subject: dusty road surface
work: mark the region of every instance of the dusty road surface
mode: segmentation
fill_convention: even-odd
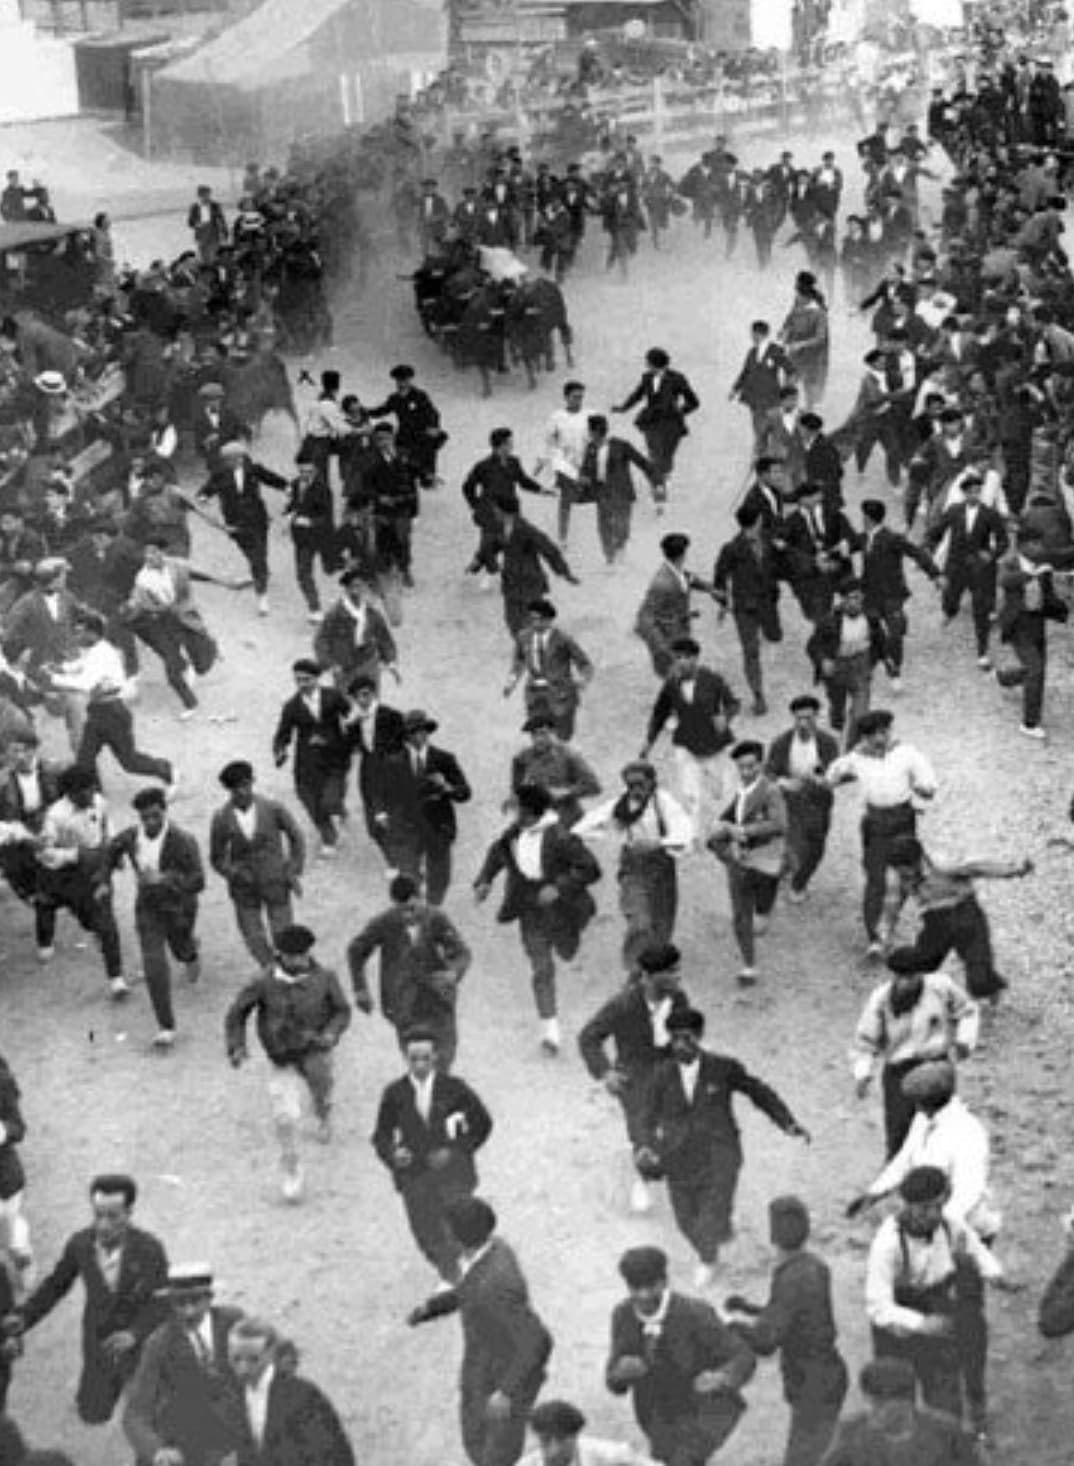
[[[179,993],[180,1043],[167,1059],[149,1052],[153,1026],[143,986],[124,1007],[109,1005],[98,963],[66,920],[53,966],[35,965],[28,913],[1,895],[0,1044],[25,1087],[30,1210],[44,1266],[85,1216],[85,1181],[98,1169],[132,1170],[142,1185],[139,1220],[165,1239],[174,1260],[211,1259],[222,1299],[268,1313],[299,1341],[306,1367],[340,1405],[364,1466],[463,1462],[456,1421],[457,1324],[451,1320],[411,1333],[401,1321],[434,1281],[414,1249],[389,1180],[367,1144],[380,1088],[400,1067],[390,1031],[380,1018],[358,1016],[338,1052],[338,1132],[329,1149],[309,1148],[309,1198],[297,1209],[278,1200],[263,1070],[229,1070],[220,1025],[228,1000],[251,972],[219,883],[212,879],[200,922],[206,971],[200,988]],[[497,1122],[479,1169],[556,1339],[548,1390],[578,1400],[600,1436],[635,1436],[628,1408],[605,1393],[601,1375],[620,1250],[639,1241],[665,1245],[687,1290],[693,1265],[664,1204],[648,1219],[626,1215],[629,1170],[618,1109],[588,1081],[572,1042],[583,1019],[621,981],[613,853],[605,853],[599,915],[561,986],[566,1045],[558,1061],[542,1057],[518,938],[473,904],[469,887],[487,841],[498,831],[510,753],[520,745],[520,703],[501,697],[509,651],[496,590],[483,594],[463,572],[474,539],[458,486],[495,425],[510,424],[530,465],[565,376],[562,370],[532,393],[514,376],[482,402],[474,377],[455,372],[417,330],[401,262],[385,252],[365,296],[342,304],[336,353],[348,389],[377,400],[394,361],[411,360],[442,410],[451,439],[443,459],[446,488],[424,495],[401,643],[402,687],[391,700],[432,710],[442,724],[436,740],[458,753],[478,795],[464,810],[448,907],[476,951],[461,1001],[458,1071],[482,1092]],[[1071,984],[1068,856],[1045,849],[1047,835],[1064,831],[1070,794],[1071,650],[1057,636],[1042,748],[1017,736],[1018,711],[975,666],[968,623],[941,631],[936,596],[915,574],[908,670],[897,706],[899,732],[928,752],[940,774],[940,795],[923,824],[927,842],[958,851],[1039,858],[1034,880],[984,891],[1010,993],[964,1073],[965,1098],[993,1127],[997,1190],[1006,1218],[1000,1254],[1026,1291],[990,1301],[996,1460],[1008,1466],[1058,1466],[1071,1460],[1071,1354],[1037,1337],[1036,1299],[1060,1252],[1058,1221],[1074,1187],[1069,1142]],[[786,1140],[743,1107],[746,1157],[735,1242],[722,1259],[718,1292],[764,1295],[767,1199],[795,1189],[814,1208],[817,1247],[833,1264],[843,1348],[855,1369],[868,1355],[861,1294],[869,1224],[846,1225],[841,1211],[881,1159],[878,1103],[853,1100],[846,1055],[854,1019],[874,977],[862,960],[855,796],[840,794],[829,855],[806,907],[780,908],[763,948],[763,982],[746,997],[739,993],[722,871],[704,854],[683,863],[680,929],[688,992],[708,1015],[710,1039],[774,1083],[815,1137],[811,1148]],[[640,744],[655,682],[630,625],[667,529],[690,531],[695,569],[706,573],[729,528],[749,449],[746,413],[725,401],[754,316],[783,318],[799,253],[782,249],[770,274],[758,276],[746,238],[732,263],[681,222],[666,256],[643,246],[629,283],[606,275],[596,239],[568,290],[590,409],[605,410],[635,382],[646,347],[665,345],[703,397],[664,519],[643,501],[625,564],[605,570],[589,509],[578,513],[569,555],[582,584],[553,589],[562,621],[598,663],[576,736],[609,788]],[[144,743],[175,758],[184,776],[174,818],[205,840],[220,766],[237,755],[254,759],[263,791],[290,799],[289,774],[273,771],[268,742],[293,659],[310,644],[284,531],[276,524],[271,617],[257,620],[251,596],[209,589],[201,597],[226,659],[206,682],[201,713],[186,725],[152,662],[136,717]],[[112,1466],[128,1457],[116,1428],[87,1432],[73,1415],[79,1303],[71,1298],[31,1335],[12,1390],[12,1409],[33,1440],[64,1445],[83,1466]],[[341,966],[346,941],[385,900],[383,869],[353,822],[340,861],[311,868],[299,915],[319,933],[322,960]],[[779,1459],[786,1420],[774,1368],[764,1366],[749,1391],[750,1413],[720,1460],[731,1466],[767,1466]],[[785,702],[810,684],[801,619],[788,604],[785,643],[768,659],[771,714],[738,727],[767,738],[786,725]],[[852,400],[867,334],[837,293],[828,423],[838,424]],[[705,607],[698,624],[706,658],[744,692],[734,634]],[[226,540],[199,525],[194,560],[217,572],[240,569]],[[273,423],[258,450],[279,469],[294,451],[288,429]],[[117,819],[125,819],[133,784],[106,762],[105,787]],[[116,892],[131,973],[138,973],[128,886]],[[876,466],[849,498],[883,490]],[[552,530],[551,499],[526,510]],[[798,153],[813,160],[822,140],[797,140]]]

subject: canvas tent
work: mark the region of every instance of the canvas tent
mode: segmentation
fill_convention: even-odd
[[[258,7],[192,53],[157,72],[151,79],[147,133],[152,150],[180,153],[202,162],[270,161],[282,158],[291,142],[383,116],[390,111],[397,97],[446,65],[446,29],[440,0],[264,0]]]

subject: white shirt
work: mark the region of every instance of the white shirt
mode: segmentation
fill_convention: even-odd
[[[366,603],[363,601],[356,605],[346,594],[341,600],[341,604],[352,618],[354,622],[354,641],[356,646],[361,646],[365,640],[368,616]]]
[[[149,837],[144,830],[139,830],[137,838],[136,855],[137,866],[140,871],[159,872],[162,845],[168,830],[168,824],[166,820],[160,832],[155,838]]]
[[[842,658],[859,656],[868,652],[870,645],[870,628],[868,619],[863,613],[856,616],[843,615],[840,624],[840,641],[837,655]]]
[[[461,1281],[492,1248],[494,1238],[490,1238],[486,1243],[481,1246],[478,1250],[468,1257],[462,1258],[459,1263],[459,1277]]]
[[[803,739],[795,735],[791,740],[789,752],[789,768],[791,776],[800,779],[814,774],[819,766],[820,760],[816,739],[812,738]]]
[[[108,824],[106,806],[102,795],[95,794],[91,805],[85,809],[77,808],[68,797],[63,797],[50,806],[46,813],[42,831],[44,846],[40,853],[41,862],[51,868],[77,864],[79,850],[99,851],[108,839]]]
[[[66,664],[66,670],[52,679],[57,688],[85,693],[92,697],[101,698],[118,695],[126,683],[126,673],[121,654],[114,645],[102,638],[84,651],[75,662]]]
[[[967,503],[965,517],[966,532],[970,533],[973,529],[980,511],[980,505],[975,503],[971,504]]]
[[[686,1064],[678,1063],[678,1072],[685,1096],[688,1102],[692,1104],[698,1081],[700,1068],[700,1059],[695,1059],[692,1063]]]
[[[320,687],[315,687],[310,693],[301,693],[302,701],[313,717],[319,721],[321,714],[321,691]]]
[[[153,605],[162,608],[171,608],[177,600],[175,584],[170,569],[166,566],[159,569],[145,566],[138,573],[135,579],[135,588],[143,593]]]
[[[214,1356],[214,1343],[211,1319],[211,1315],[207,1314],[194,1329],[188,1329],[187,1333],[195,1353],[198,1357],[200,1363],[207,1365],[212,1363]]]
[[[556,823],[558,817],[554,810],[549,810],[531,827],[519,830],[515,840],[515,858],[520,873],[528,880],[539,881],[543,878],[542,858],[543,837],[546,830]]]
[[[680,693],[683,699],[688,705],[692,705],[696,689],[696,678],[692,678],[680,681],[679,686]]]
[[[408,1077],[414,1092],[416,1109],[422,1120],[427,1123],[431,1110],[433,1085],[435,1078],[435,1072],[431,1072],[424,1080],[418,1080],[412,1074]]]
[[[15,778],[19,793],[21,803],[24,813],[29,814],[35,813],[41,808],[42,800],[39,779],[39,771],[36,765],[30,773],[15,772]]]
[[[98,1243],[95,1246],[95,1257],[106,1286],[110,1292],[115,1292],[117,1287],[123,1259],[123,1248],[122,1243],[111,1251],[107,1250]]]
[[[573,480],[577,480],[588,442],[588,419],[584,409],[574,412],[562,408],[553,413],[548,424],[546,439],[546,450],[553,471]]]
[[[598,483],[605,483],[607,476],[607,469],[609,454],[609,444],[605,442],[598,447],[596,458],[596,478]]]
[[[670,996],[662,997],[657,1003],[646,1002],[651,1024],[654,1045],[658,1048],[665,1048],[669,1041],[667,1022],[674,1002]]]
[[[984,1125],[970,1112],[959,1096],[955,1095],[933,1116],[918,1110],[903,1145],[869,1188],[870,1195],[883,1196],[897,1189],[911,1170],[921,1166],[937,1167],[947,1175],[952,1192],[946,1207],[951,1215],[988,1236],[993,1236],[998,1229],[1000,1219],[991,1202],[989,1190],[989,1137]]]
[[[865,1292],[866,1314],[871,1325],[904,1337],[920,1333],[924,1314],[895,1303],[894,1292],[897,1282],[905,1281],[921,1289],[943,1283],[954,1271],[953,1246],[972,1257],[984,1279],[990,1281],[1003,1276],[1003,1268],[974,1232],[954,1217],[944,1219],[952,1241],[942,1225],[930,1240],[905,1236],[908,1269],[903,1269],[903,1251],[896,1217],[890,1215],[881,1224],[872,1243],[868,1259]]]
[[[878,808],[889,808],[906,803],[914,794],[930,798],[936,791],[936,777],[928,760],[911,744],[895,743],[883,756],[878,758],[856,749],[834,761],[828,772],[829,781],[834,784],[849,779],[857,779],[868,805]]]
[[[632,824],[620,831],[624,845],[628,846],[637,841],[658,842],[670,853],[681,852],[690,846],[694,838],[693,821],[676,799],[663,789],[658,788],[643,814]],[[614,825],[614,813],[620,799],[613,798],[589,810],[573,828],[571,832],[584,838],[607,830]]]
[[[255,803],[251,803],[247,809],[241,809],[233,805],[233,814],[240,830],[247,840],[252,841],[255,833],[257,814]]]
[[[252,1436],[259,1450],[263,1443],[267,1418],[269,1394],[275,1375],[275,1366],[270,1364],[256,1383],[245,1387],[245,1400],[248,1419]]]
[[[54,622],[58,622],[60,618],[61,608],[61,596],[59,592],[45,592],[42,597],[46,608],[50,617]]]
[[[980,1011],[977,1003],[945,972],[924,975],[922,991],[917,1003],[907,1013],[895,1015],[891,1006],[892,980],[887,980],[874,989],[865,1003],[855,1031],[852,1059],[853,1074],[856,1081],[868,1078],[877,1057],[886,1064],[901,1064],[911,1060],[947,1058],[956,1043],[970,1053],[976,1048],[979,1034]]]

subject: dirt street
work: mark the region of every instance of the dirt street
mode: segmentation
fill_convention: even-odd
[[[23,1084],[30,1134],[24,1147],[37,1252],[46,1267],[85,1214],[85,1183],[95,1170],[130,1169],[143,1186],[139,1220],[165,1239],[173,1260],[212,1260],[223,1299],[270,1315],[298,1340],[306,1369],[340,1405],[363,1465],[463,1463],[455,1411],[459,1329],[451,1319],[411,1333],[401,1320],[435,1281],[412,1245],[396,1195],[367,1143],[381,1086],[400,1069],[391,1032],[380,1018],[358,1016],[338,1052],[338,1136],[327,1150],[309,1146],[309,1197],[298,1209],[278,1200],[263,1070],[230,1071],[222,1048],[222,1012],[250,969],[219,882],[212,878],[201,921],[205,974],[200,988],[179,993],[180,1043],[167,1059],[149,1052],[153,1026],[144,987],[122,1008],[109,1005],[98,961],[65,918],[56,963],[37,968],[28,912],[0,895],[0,1045]],[[478,793],[463,811],[449,909],[476,951],[461,1003],[458,1070],[486,1098],[497,1125],[479,1168],[556,1341],[548,1390],[578,1400],[598,1435],[637,1438],[627,1406],[606,1394],[601,1377],[620,1250],[641,1241],[664,1245],[687,1292],[693,1264],[663,1202],[649,1219],[627,1216],[628,1161],[618,1108],[589,1082],[573,1044],[579,1024],[621,980],[613,851],[605,851],[599,915],[561,986],[566,1048],[555,1062],[541,1056],[524,960],[514,931],[495,926],[495,902],[476,909],[468,889],[487,841],[499,830],[510,756],[520,739],[521,701],[501,697],[510,652],[497,593],[462,575],[474,539],[458,486],[495,426],[511,424],[528,467],[541,447],[543,421],[560,400],[563,369],[530,393],[519,376],[497,382],[490,402],[419,333],[399,260],[384,258],[366,295],[341,309],[336,354],[347,388],[376,401],[394,361],[413,361],[452,436],[442,462],[447,486],[424,496],[401,642],[402,687],[391,701],[432,710]],[[1057,634],[1045,719],[1052,741],[1038,748],[1018,736],[1018,707],[975,667],[968,619],[942,632],[936,594],[915,571],[907,674],[897,708],[899,733],[926,751],[940,774],[940,795],[923,824],[925,842],[958,852],[1037,857],[1035,879],[984,891],[1010,993],[964,1073],[964,1097],[994,1127],[995,1187],[1006,1218],[999,1254],[1026,1291],[990,1300],[996,1460],[1008,1466],[1059,1466],[1070,1461],[1072,1354],[1036,1335],[1036,1300],[1061,1251],[1058,1223],[1074,1184],[1066,1127],[1071,1029],[1070,856],[1045,850],[1046,836],[1067,830],[1072,683],[1070,639]],[[868,1357],[861,1288],[870,1225],[843,1222],[843,1205],[873,1174],[883,1154],[878,1100],[854,1101],[846,1055],[855,1018],[875,976],[863,964],[855,795],[840,793],[829,855],[806,907],[780,907],[762,950],[762,984],[741,995],[722,870],[708,854],[683,863],[680,929],[688,993],[708,1015],[710,1039],[774,1083],[815,1137],[812,1148],[785,1139],[742,1106],[746,1157],[735,1242],[722,1261],[718,1292],[763,1295],[767,1273],[766,1201],[780,1191],[797,1190],[814,1209],[817,1247],[834,1267],[842,1344],[854,1370]],[[576,739],[611,791],[639,746],[656,684],[631,622],[668,529],[692,533],[694,569],[707,574],[730,525],[749,450],[748,414],[726,400],[755,316],[783,319],[799,253],[780,249],[771,274],[758,276],[747,236],[730,264],[683,221],[664,256],[643,245],[628,284],[606,274],[596,238],[568,292],[589,408],[603,411],[635,383],[646,347],[664,345],[703,397],[663,519],[643,500],[625,564],[605,570],[589,508],[578,512],[569,554],[582,585],[553,587],[562,620],[597,662]],[[264,791],[291,800],[289,773],[273,771],[268,742],[293,659],[310,645],[284,529],[274,527],[271,617],[257,620],[251,593],[200,593],[226,659],[205,684],[202,712],[187,725],[151,659],[136,717],[144,745],[176,759],[184,777],[174,819],[206,840],[218,769],[231,757],[252,757]],[[83,1466],[113,1466],[128,1454],[116,1428],[87,1432],[73,1415],[80,1303],[72,1297],[30,1336],[10,1405],[33,1441],[65,1446]],[[312,866],[299,915],[320,934],[322,960],[342,966],[345,942],[386,900],[382,868],[353,821],[339,862]],[[720,1460],[730,1466],[767,1466],[779,1459],[786,1422],[775,1368],[764,1365],[749,1390],[750,1413]],[[738,728],[768,738],[786,726],[786,701],[811,683],[800,616],[786,598],[786,642],[766,657],[772,713]],[[827,423],[838,425],[852,401],[868,332],[837,294]],[[735,634],[702,602],[704,656],[744,692]],[[210,570],[239,572],[230,544],[199,525],[194,560]],[[105,788],[117,821],[126,820],[133,783],[105,762]],[[288,428],[274,422],[258,450],[279,469],[294,451]],[[128,885],[116,892],[130,971],[138,972]],[[878,462],[860,489],[851,472],[848,498],[885,491]],[[551,531],[555,507],[549,499],[525,510]],[[812,161],[823,140],[794,143]],[[882,673],[874,703],[889,702]]]

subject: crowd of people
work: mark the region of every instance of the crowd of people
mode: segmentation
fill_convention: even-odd
[[[920,818],[948,772],[895,733],[897,714],[872,704],[878,675],[897,696],[905,675],[911,583],[933,582],[949,623],[969,595],[977,667],[1021,696],[1021,734],[1043,742],[1048,624],[1068,619],[1062,571],[1073,564],[1074,278],[1061,240],[1070,162],[1046,69],[983,48],[973,83],[934,97],[925,131],[879,126],[859,144],[867,212],[847,218],[838,158],[745,171],[723,137],[677,180],[627,140],[597,178],[495,153],[453,206],[430,179],[406,219],[424,255],[476,245],[531,254],[562,280],[579,261],[591,212],[604,220],[611,266],[630,258],[642,222],[657,240],[685,213],[732,252],[741,221],[753,231],[761,269],[787,244],[805,250],[785,319],[756,321],[729,397],[749,409],[755,449],[729,534],[708,575],[691,566],[691,536],[671,528],[634,625],[654,674],[650,709],[615,787],[574,741],[579,707],[598,701],[600,660],[559,618],[548,576],[572,582],[571,530],[591,503],[610,577],[630,539],[638,472],[669,521],[691,417],[711,405],[660,345],[614,412],[631,412],[645,452],[587,407],[584,381],[568,380],[531,473],[502,426],[462,487],[478,540],[468,570],[502,587],[505,699],[522,687],[526,746],[513,758],[503,825],[470,882],[479,906],[503,878],[497,922],[515,928],[530,976],[540,1049],[550,1063],[564,1051],[556,968],[584,951],[607,849],[616,859],[623,979],[576,1035],[584,1070],[621,1105],[632,1167],[631,1211],[646,1214],[665,1185],[675,1226],[697,1259],[691,1294],[678,1290],[663,1248],[631,1246],[618,1261],[625,1296],[612,1315],[606,1388],[631,1400],[651,1458],[672,1466],[702,1466],[734,1435],[759,1358],[779,1354],[789,1418],[784,1466],[970,1465],[990,1458],[987,1289],[1045,1288],[1042,1276],[1009,1279],[997,1255],[1004,1222],[990,1177],[991,1135],[960,1095],[960,1072],[1005,989],[976,882],[1031,878],[1031,858],[951,862],[923,844]],[[460,989],[474,958],[446,904],[464,806],[489,797],[464,749],[441,746],[435,710],[392,706],[402,608],[444,568],[413,566],[412,528],[424,494],[440,482],[441,414],[410,364],[392,366],[383,402],[365,404],[327,369],[300,416],[276,344],[301,350],[331,339],[321,251],[331,187],[325,176],[252,169],[234,220],[202,189],[186,217],[193,248],[171,267],[103,271],[73,333],[17,310],[0,327],[0,495],[0,871],[31,914],[37,961],[52,962],[63,909],[96,940],[111,1001],[137,1007],[113,902],[116,872],[134,872],[134,933],[155,1024],[152,1048],[183,1072],[172,968],[196,987],[208,868],[227,892],[238,938],[257,970],[228,1006],[222,1049],[236,1069],[262,1049],[282,1199],[297,1206],[308,1193],[303,1112],[312,1110],[317,1144],[333,1144],[334,1052],[355,1014],[379,1011],[394,1033],[404,1073],[382,1091],[371,1141],[437,1284],[410,1324],[461,1314],[460,1438],[472,1466],[515,1466],[533,1432],[533,1466],[642,1466],[637,1451],[588,1436],[583,1409],[543,1394],[554,1340],[479,1183],[478,1156],[494,1129],[496,1104],[457,1073]],[[851,1039],[858,1096],[880,1087],[885,1150],[846,1207],[848,1222],[886,1203],[869,1241],[861,1294],[873,1351],[858,1376],[866,1411],[843,1414],[850,1381],[807,1200],[784,1194],[768,1210],[774,1265],[768,1299],[721,1298],[744,1150],[733,1106],[743,1097],[791,1141],[812,1140],[796,1106],[736,1058],[707,1047],[695,975],[675,944],[680,863],[694,855],[725,874],[743,990],[763,984],[763,940],[777,902],[805,909],[823,863],[838,789],[862,792],[863,946],[877,977]],[[81,1280],[85,1293],[77,1414],[90,1427],[118,1417],[141,1466],[351,1466],[354,1454],[333,1405],[300,1371],[299,1349],[270,1322],[215,1302],[212,1267],[169,1260],[167,1243],[135,1226],[136,1177],[95,1175],[90,1218],[46,1271],[32,1241],[20,1086],[34,1082],[27,1056],[0,1074],[0,1413],[39,1323]],[[224,764],[207,841],[181,822],[189,772],[138,745],[134,711],[146,648],[157,656],[185,720],[221,653],[196,599],[189,515],[228,535],[247,571],[225,585],[270,617],[269,501],[288,519],[311,645],[295,662],[265,754],[292,771],[296,806],[259,792],[257,753]],[[318,957],[318,934],[295,917],[309,867],[330,880],[353,789],[388,879],[385,903],[348,944],[346,982]],[[873,312],[860,392],[846,422],[823,420],[836,283],[848,308]],[[782,591],[802,612],[802,684],[781,734],[766,744],[740,724],[768,714],[762,647],[783,640]],[[734,621],[750,703],[704,657],[690,606],[702,594]],[[255,430],[272,407],[295,415],[300,441],[293,477],[258,462]],[[1074,1222],[1067,1257],[1042,1294],[1040,1329],[1054,1337],[1074,1330]],[[106,749],[141,783],[129,821],[116,817],[99,764]],[[28,1447],[1,1413],[0,1463],[64,1461]],[[557,496],[555,539],[525,517],[520,494]],[[944,172],[942,219],[927,227],[918,182]],[[881,447],[888,493],[848,502]],[[675,786],[659,777],[652,751],[670,731]],[[41,755],[63,730],[71,756],[59,767]],[[323,609],[317,567],[340,584]]]

